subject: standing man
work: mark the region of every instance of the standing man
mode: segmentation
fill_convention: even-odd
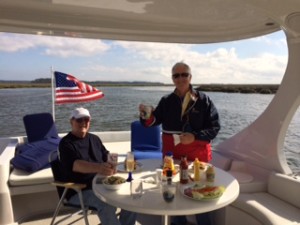
[[[69,180],[78,183],[82,183],[87,185],[86,189],[84,189],[82,193],[84,202],[85,205],[93,207],[97,209],[99,219],[103,225],[134,225],[136,220],[136,214],[129,211],[121,210],[119,221],[116,214],[116,208],[100,200],[94,193],[92,189],[92,181],[96,173],[108,176],[115,174],[114,166],[107,162],[109,152],[107,151],[99,137],[88,132],[90,127],[91,117],[89,111],[84,108],[76,108],[71,112],[70,122],[72,129],[65,137],[63,137],[59,145],[59,154],[61,163]],[[74,192],[69,191],[67,198],[70,203],[80,204],[78,195]]]
[[[188,160],[193,161],[196,157],[201,161],[208,162],[212,159],[211,148],[211,142],[216,136],[220,129],[220,125],[219,116],[216,108],[210,98],[205,94],[194,89],[191,84],[192,74],[189,65],[183,62],[177,62],[172,69],[172,80],[175,86],[175,90],[171,93],[161,98],[157,107],[153,109],[149,118],[145,119],[143,117],[146,112],[146,106],[142,104],[139,105],[139,109],[141,117],[141,122],[147,127],[162,124],[163,156],[169,151],[173,152],[174,159],[180,159],[182,155],[186,155]],[[196,217],[198,224],[205,225],[211,224],[207,213],[202,214],[197,214]],[[186,217],[176,217],[172,224],[181,225],[187,224]]]

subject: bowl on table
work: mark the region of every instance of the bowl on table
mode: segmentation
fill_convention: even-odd
[[[102,183],[104,186],[106,188],[110,190],[118,190],[126,183],[126,179],[122,177],[118,176],[110,176],[103,179]]]

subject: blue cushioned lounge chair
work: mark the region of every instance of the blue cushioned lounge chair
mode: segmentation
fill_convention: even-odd
[[[24,115],[23,120],[28,140],[29,144],[31,142],[39,141],[51,138],[52,139],[59,139],[58,133],[52,116],[50,113],[38,113],[34,114]]]
[[[139,122],[141,121],[135,121],[131,123],[131,151],[134,152],[135,158],[136,160],[141,159],[146,159],[153,158],[162,159],[162,149],[161,130],[161,126],[145,127]]]
[[[15,157],[10,161],[15,168],[32,173],[50,166],[48,160],[48,156],[50,152],[57,149],[61,138],[59,137],[52,115],[49,113],[39,113],[35,114],[25,115],[23,118],[25,128],[28,142],[17,146],[16,153]]]

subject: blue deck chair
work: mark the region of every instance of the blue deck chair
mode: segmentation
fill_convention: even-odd
[[[32,173],[50,166],[48,160],[48,156],[50,152],[57,149],[59,144],[60,140],[52,115],[49,113],[38,113],[36,114],[24,115],[23,120],[27,136],[28,142],[23,144],[18,145],[16,149],[16,153],[15,157],[11,161],[11,163],[15,168]]]
[[[147,159],[151,158],[162,159],[162,149],[161,130],[161,126],[145,127],[139,122],[141,121],[135,121],[131,123],[131,151],[135,153],[134,154],[136,160],[141,159]]]
[[[28,140],[29,143],[32,142],[38,141],[51,138],[53,139],[57,139],[59,138],[58,134],[52,115],[49,113],[36,113],[38,114],[33,114],[25,115],[23,118],[24,125]]]

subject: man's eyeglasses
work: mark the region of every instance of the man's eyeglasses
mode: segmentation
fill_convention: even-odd
[[[86,123],[90,122],[90,118],[88,117],[85,117],[76,119],[74,120],[78,123],[86,122]]]
[[[191,74],[187,73],[176,73],[171,76],[175,79],[176,79],[180,77],[186,78]]]

